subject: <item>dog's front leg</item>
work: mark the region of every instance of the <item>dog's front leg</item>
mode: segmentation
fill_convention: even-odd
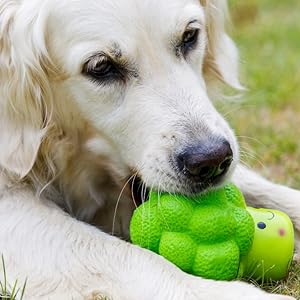
[[[265,179],[256,173],[241,165],[239,165],[236,170],[233,176],[233,181],[242,191],[249,206],[270,208],[280,210],[288,214],[292,220],[295,227],[296,247],[296,251],[300,254],[300,191],[295,190],[278,184],[275,184]]]
[[[270,295],[252,286],[238,282],[218,282],[200,279],[189,275],[182,272],[173,265],[157,255],[110,236],[91,226],[73,219],[51,203],[36,197],[32,191],[25,186],[15,187],[2,182],[0,177],[0,250],[4,256],[9,282],[18,278],[19,282],[28,277],[28,283],[25,294],[25,299],[90,299],[137,300],[213,300],[217,299],[224,300],[261,300],[290,299],[283,296]]]

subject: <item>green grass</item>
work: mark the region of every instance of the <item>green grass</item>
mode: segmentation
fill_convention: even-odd
[[[2,255],[1,260],[2,266],[1,264],[2,270],[3,279],[2,283],[0,280],[0,300],[22,300],[24,297],[26,285],[26,280],[21,289],[18,287],[18,283],[17,279],[12,286],[8,284],[6,269],[4,259]]]
[[[299,19],[300,1],[296,0],[277,1],[269,0],[255,0],[243,1],[231,0],[231,10],[233,18],[233,36],[240,48],[242,81],[249,91],[243,95],[243,101],[238,104],[230,105],[221,105],[226,114],[229,109],[228,118],[240,139],[242,150],[248,152],[241,156],[247,163],[261,170],[266,176],[270,176],[274,180],[285,183],[294,187],[300,188],[300,101],[300,24]]]
[[[242,97],[241,101],[233,104],[224,102],[219,107],[235,130],[241,144],[241,159],[248,165],[258,170],[264,175],[275,181],[300,189],[300,40],[300,24],[299,20],[300,4],[299,0],[276,1],[272,0],[250,0],[246,1],[230,0],[230,7],[233,21],[232,36],[239,46],[241,57],[241,80],[248,90]],[[300,300],[300,264],[294,264],[291,272],[286,281],[263,286],[269,291],[291,295]]]

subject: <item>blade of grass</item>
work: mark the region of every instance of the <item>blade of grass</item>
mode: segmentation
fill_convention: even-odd
[[[20,289],[16,290],[18,281],[17,279],[14,284],[13,288],[10,294],[11,296],[10,295],[11,300],[15,300],[19,290]]]
[[[3,270],[4,282],[4,288],[3,293],[6,297],[7,293],[7,283],[6,270],[4,260],[3,254],[2,256],[2,266]]]
[[[20,300],[22,300],[24,296],[27,283],[27,279],[26,279],[23,286],[21,294]]]

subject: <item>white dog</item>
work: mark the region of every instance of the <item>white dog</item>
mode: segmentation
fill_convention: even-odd
[[[270,295],[251,285],[238,282],[218,282],[194,277],[184,273],[161,257],[107,234],[112,232],[123,237],[128,236],[128,223],[134,206],[131,198],[130,185],[134,194],[143,194],[146,187],[165,191],[192,194],[221,184],[231,176],[243,191],[250,205],[277,208],[287,212],[293,220],[297,236],[300,231],[300,192],[268,182],[252,172],[238,166],[238,147],[233,132],[214,108],[209,98],[217,91],[217,81],[240,89],[238,78],[238,56],[234,44],[224,31],[226,4],[223,0],[40,0],[0,0],[0,251],[4,255],[9,281],[29,279],[24,299],[67,299],[176,300],[292,299],[290,297]],[[136,176],[143,185],[139,192],[133,183]]]

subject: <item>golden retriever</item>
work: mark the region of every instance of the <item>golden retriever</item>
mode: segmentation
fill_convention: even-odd
[[[146,189],[153,188],[163,191],[193,194],[218,186],[231,178],[239,185],[251,205],[278,208],[288,213],[294,222],[297,237],[300,229],[300,192],[273,184],[239,165],[239,149],[233,132],[211,103],[221,82],[237,89],[241,88],[238,78],[238,53],[233,42],[225,32],[226,2],[219,0],[0,0],[0,247],[5,259],[9,280],[29,278],[24,299],[38,299],[189,300],[252,300],[292,299],[290,297],[268,294],[249,284],[238,282],[221,282],[197,278],[184,273],[161,257],[133,245],[108,233],[124,238],[128,237],[128,224],[135,205],[130,194],[140,195],[141,201],[145,201]],[[136,177],[143,187],[138,189]]]

